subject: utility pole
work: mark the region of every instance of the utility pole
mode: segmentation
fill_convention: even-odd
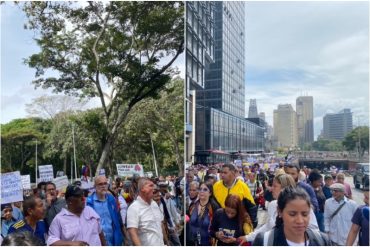
[[[158,171],[156,159],[154,147],[151,135],[150,131],[149,134],[151,142],[153,154],[154,163],[156,174],[157,178],[158,176]]]
[[[37,153],[38,155],[37,148],[37,139],[34,141],[36,141],[36,145],[35,154],[36,157],[34,158],[36,158],[35,163],[35,181],[37,187],[37,176],[38,164],[37,160],[38,162],[37,158],[38,160]]]

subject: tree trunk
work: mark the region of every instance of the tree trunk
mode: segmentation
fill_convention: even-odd
[[[65,154],[64,157],[63,169],[64,175],[67,175],[67,154]]]

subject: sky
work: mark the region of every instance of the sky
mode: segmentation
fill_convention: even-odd
[[[314,134],[316,139],[323,127],[323,116],[328,113],[336,113],[345,108],[350,108],[353,113],[353,125],[368,125],[369,121],[369,2],[365,1],[359,2],[336,2],[332,1],[326,2],[246,2],[246,114],[248,114],[249,100],[256,98],[258,112],[265,112],[267,122],[272,125],[273,111],[280,104],[291,104],[295,110],[296,98],[300,96],[313,96],[314,102]]]
[[[29,67],[23,63],[24,59],[35,53],[39,53],[39,49],[34,40],[34,32],[23,28],[27,20],[25,14],[17,7],[12,3],[8,3],[0,5],[1,13],[1,70],[1,111],[0,120],[1,124],[7,123],[16,118],[24,118],[28,116],[25,110],[25,105],[32,102],[32,100],[44,95],[53,95],[52,90],[45,90],[41,88],[36,89],[31,82],[35,79],[35,70]],[[183,54],[173,63],[180,71],[180,77],[185,78],[185,61]],[[99,98],[94,98],[85,106],[88,108],[101,106]]]

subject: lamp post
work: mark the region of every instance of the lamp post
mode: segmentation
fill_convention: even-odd
[[[77,181],[78,176],[77,178],[77,171],[76,160],[76,156],[75,143],[74,130],[74,126],[72,122],[72,136],[73,146],[74,158],[75,174],[75,178]]]
[[[151,142],[152,149],[153,155],[154,163],[156,174],[157,178],[158,176],[158,171],[156,159],[154,147],[150,131],[149,134]]]
[[[38,160],[37,153],[38,155],[37,144],[37,139],[34,141],[36,142],[35,153],[35,182],[37,187],[37,174],[38,164],[37,160],[38,162],[37,158]]]

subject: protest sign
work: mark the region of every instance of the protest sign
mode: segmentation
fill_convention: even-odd
[[[141,164],[117,164],[117,170],[118,176],[125,177],[130,177],[134,175],[135,174],[139,175],[140,177],[144,177],[144,170]]]
[[[31,189],[30,175],[22,175],[21,177],[22,181],[22,185],[23,189]]]
[[[57,171],[56,177],[60,177],[64,176],[64,171]]]
[[[63,190],[65,190],[69,184],[68,177],[66,176],[60,176],[62,177],[58,177],[53,180],[53,182],[56,186],[56,189],[60,191]]]
[[[1,200],[0,200],[2,204],[15,202],[19,201],[23,201],[23,193],[22,182],[22,178],[19,171],[14,172],[6,173],[1,174]]]
[[[234,160],[234,164],[238,167],[242,167],[242,160]]]
[[[99,175],[105,175],[105,169],[103,167],[101,170],[100,168]]]
[[[38,181],[41,182],[46,182],[54,180],[53,169],[52,165],[42,165],[44,166],[39,166],[39,177],[40,177]]]

